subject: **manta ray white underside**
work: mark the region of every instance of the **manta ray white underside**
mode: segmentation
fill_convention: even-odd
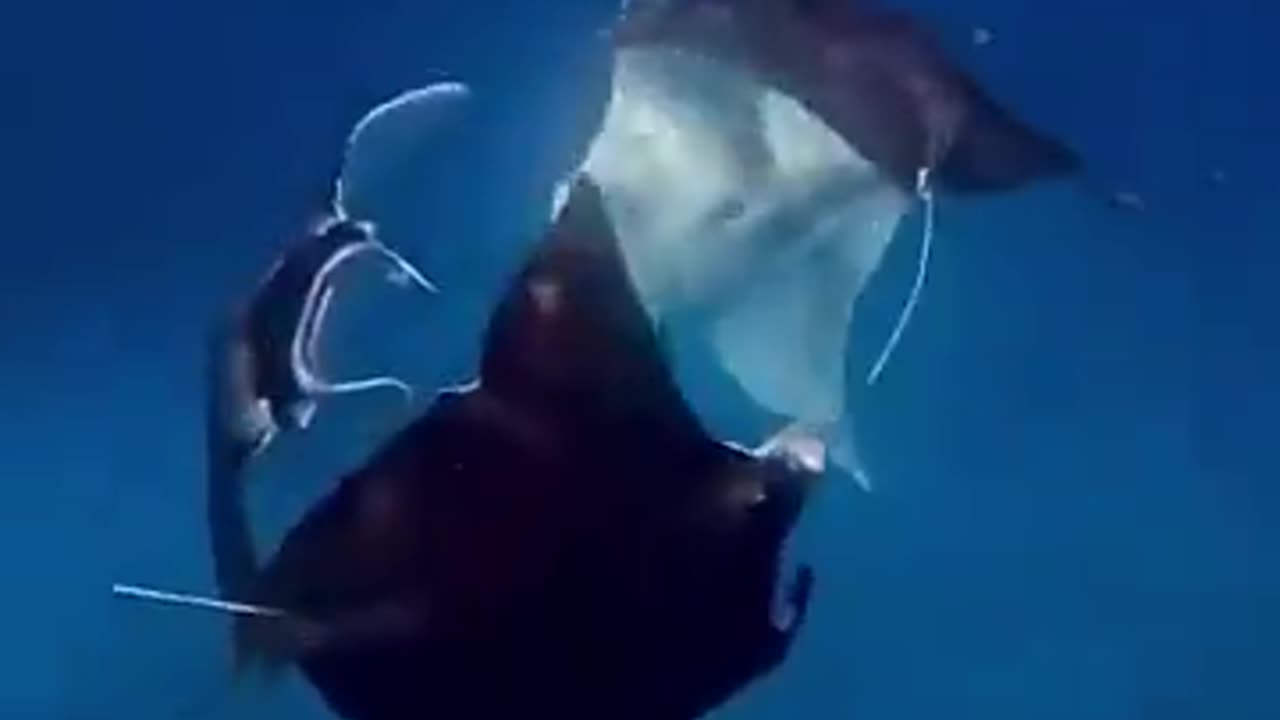
[[[709,342],[721,367],[762,407],[821,434],[829,442],[833,460],[866,484],[868,479],[854,452],[847,421],[846,360],[855,305],[913,200],[823,122],[790,97],[760,83],[744,71],[692,53],[666,48],[630,48],[617,51],[609,109],[581,167],[599,184],[623,247],[631,276],[651,316],[666,327],[683,326]]]

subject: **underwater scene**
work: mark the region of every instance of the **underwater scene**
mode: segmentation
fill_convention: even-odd
[[[1005,0],[394,0],[283,2],[121,0],[6,7],[0,22],[7,233],[0,281],[0,338],[8,401],[0,426],[0,565],[5,569],[0,717],[36,720],[493,720],[516,717],[574,720],[937,720],[1280,720],[1280,341],[1275,210],[1280,193],[1278,5],[1257,0],[1034,3]]]

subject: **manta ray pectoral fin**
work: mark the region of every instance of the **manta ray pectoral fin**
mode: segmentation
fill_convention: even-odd
[[[395,600],[390,600],[371,606],[347,611],[342,615],[322,623],[296,622],[294,630],[298,636],[300,650],[304,652],[331,652],[383,643],[390,641],[403,642],[410,636],[421,637],[430,630],[430,621],[427,613],[417,606]]]
[[[560,211],[494,311],[484,337],[481,361],[481,382],[498,396],[524,399],[534,394],[542,404],[549,397],[567,397],[573,404],[590,397],[591,412],[613,416],[645,417],[641,425],[653,422],[681,441],[706,442],[706,435],[671,373],[652,321],[630,277],[621,241],[605,208],[603,192],[588,172],[577,173]]]
[[[949,191],[963,193],[997,192],[1017,189],[1033,182],[1074,173],[1082,166],[1079,156],[1070,148],[1024,124],[980,91],[973,82],[967,82],[969,118],[954,138],[937,169],[939,184]]]
[[[848,331],[857,289],[828,262],[815,258],[773,268],[766,277],[759,278],[714,319],[710,340],[720,364],[755,403],[785,417],[807,420],[832,416],[845,397],[843,367]]]

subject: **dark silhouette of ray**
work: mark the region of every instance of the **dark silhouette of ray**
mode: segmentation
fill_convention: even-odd
[[[593,183],[580,175],[553,225],[492,314],[477,382],[446,393],[322,499],[292,528],[245,600],[284,610],[285,618],[241,618],[241,641],[276,664],[296,662],[335,712],[352,720],[461,719],[523,717],[673,720],[699,717],[781,662],[803,620],[814,576],[804,567],[790,585],[791,620],[776,619],[780,551],[821,468],[806,447],[782,438],[754,452],[715,442],[704,433],[671,378],[657,337],[628,280],[616,238]],[[220,486],[224,507],[237,511],[238,483]]]

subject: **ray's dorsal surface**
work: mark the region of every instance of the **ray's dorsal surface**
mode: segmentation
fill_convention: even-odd
[[[712,441],[685,404],[665,364],[658,339],[627,277],[620,248],[596,187],[581,177],[570,190],[553,226],[492,314],[477,382],[440,395],[423,416],[402,430],[291,529],[256,586],[254,601],[287,612],[288,618],[249,619],[258,642],[284,660],[295,659],[334,711],[351,720],[465,719],[515,716],[639,720],[686,720],[701,716],[782,661],[804,617],[814,576],[804,567],[789,585],[780,576],[780,553],[823,461],[823,447],[802,433],[783,436],[754,452]],[[776,621],[776,596],[782,590],[789,620]]]

